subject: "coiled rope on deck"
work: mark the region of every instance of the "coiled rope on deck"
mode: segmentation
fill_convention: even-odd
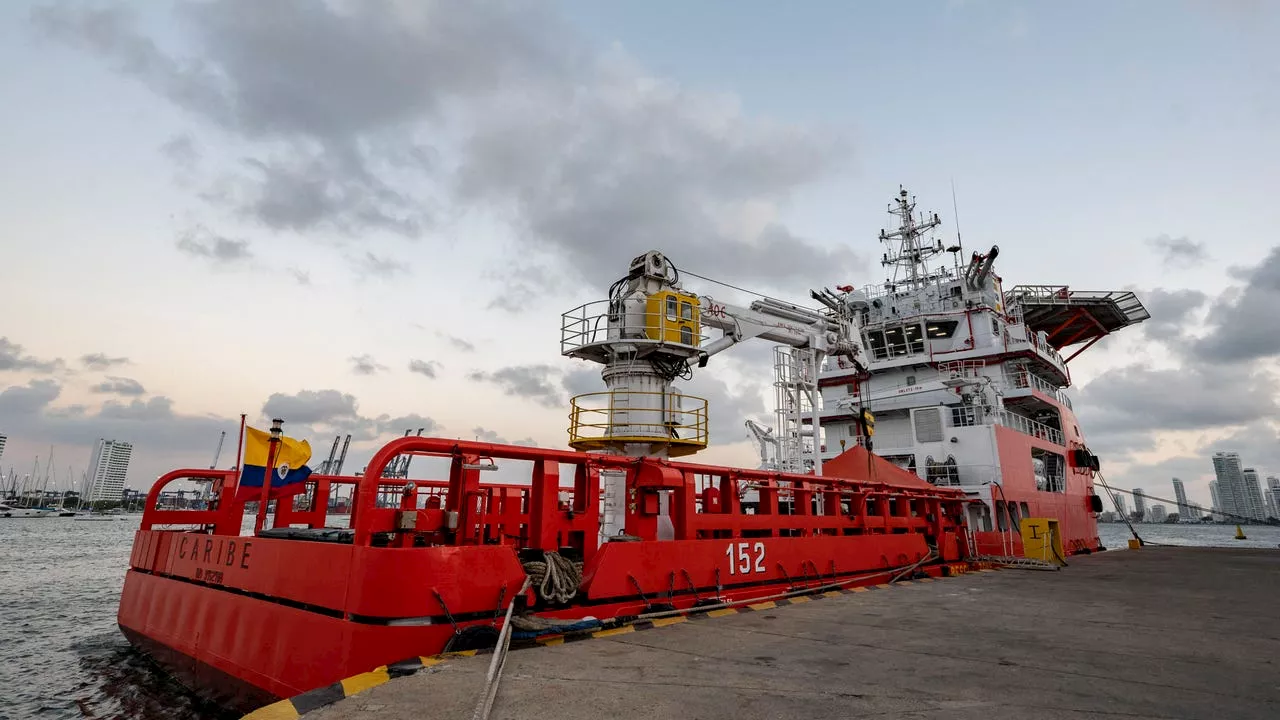
[[[554,551],[545,551],[543,561],[530,561],[523,563],[523,567],[532,585],[543,600],[550,603],[567,603],[577,595],[582,581],[582,562],[574,562]]]

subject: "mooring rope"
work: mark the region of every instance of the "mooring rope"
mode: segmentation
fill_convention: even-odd
[[[532,584],[537,590],[539,596],[545,601],[551,603],[567,603],[577,595],[581,584],[583,563],[574,562],[554,551],[544,551],[544,560],[524,562],[523,567]]]
[[[502,629],[487,673],[484,691],[473,713],[473,720],[487,720],[491,711],[510,644],[512,629],[511,619],[516,601],[531,585],[531,579],[527,577],[521,588],[512,598],[507,608]]]

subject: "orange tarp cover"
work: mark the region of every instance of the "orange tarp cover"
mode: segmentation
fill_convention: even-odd
[[[905,470],[859,446],[847,450],[840,455],[822,464],[822,473],[823,477],[838,477],[856,480],[875,482],[901,488],[936,492],[952,490],[956,492],[961,492],[957,489],[937,487],[927,482],[912,472]]]

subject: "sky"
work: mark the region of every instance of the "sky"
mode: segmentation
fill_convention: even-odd
[[[1280,182],[1280,8],[1267,2],[1085,2],[1062,5],[985,1],[890,3],[651,2],[375,0],[348,2],[205,0],[201,2],[11,2],[0,5],[0,202],[0,284],[7,299],[0,328],[0,432],[10,437],[0,467],[28,473],[37,455],[78,478],[97,436],[135,444],[128,485],[141,489],[171,467],[208,467],[222,431],[230,436],[219,465],[230,463],[240,413],[261,427],[277,415],[323,459],[335,433],[354,434],[347,470],[358,469],[379,444],[409,428],[437,435],[564,447],[569,395],[603,389],[596,367],[560,356],[560,313],[603,297],[634,255],[656,248],[693,273],[798,301],[812,288],[883,280],[876,237],[900,183],[975,250],[998,244],[1004,283],[1136,290],[1153,319],[1097,344],[1070,364],[1079,424],[1112,484],[1170,498],[1175,475],[1207,507],[1212,451],[1235,450],[1264,474],[1280,474],[1277,361],[1280,356],[1280,208],[1271,195]],[[756,456],[741,422],[771,413],[769,348],[754,343],[720,354],[687,388],[710,399],[713,444],[698,461],[752,465]],[[722,286],[688,282],[690,289],[735,301]]]

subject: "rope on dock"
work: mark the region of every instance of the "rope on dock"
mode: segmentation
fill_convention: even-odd
[[[502,630],[487,673],[484,691],[473,713],[473,720],[487,720],[491,711],[509,648],[511,639],[512,627],[511,620],[515,604],[518,598],[524,594],[532,584],[531,578],[527,577],[521,588],[513,597],[507,607]]]

